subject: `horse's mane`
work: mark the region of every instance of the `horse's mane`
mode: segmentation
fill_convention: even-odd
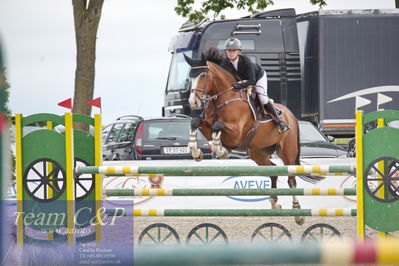
[[[221,50],[214,46],[211,46],[207,48],[204,54],[207,61],[209,61],[213,63],[215,63],[215,65],[224,75],[228,75],[231,76],[232,79],[235,80],[234,75],[226,69],[223,65],[223,63],[227,60],[225,57],[225,55]]]
[[[211,46],[207,48],[205,52],[205,57],[207,61],[210,61],[215,63],[219,65],[224,61],[224,53],[221,52],[221,50],[214,46]]]
[[[215,63],[211,61],[210,62],[211,64],[209,65],[211,70],[212,70],[212,67],[210,66],[214,66],[213,69],[214,69],[213,72],[216,70],[217,71],[223,76],[224,76],[226,80],[228,78],[232,80],[232,82],[235,81],[233,74],[223,67],[222,66]]]

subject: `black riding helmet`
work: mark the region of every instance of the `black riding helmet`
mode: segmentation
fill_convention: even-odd
[[[229,38],[226,42],[224,48],[224,50],[239,50],[243,49],[241,47],[241,43],[239,39],[235,38]]]

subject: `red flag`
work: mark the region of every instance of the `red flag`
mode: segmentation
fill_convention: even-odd
[[[3,129],[7,127],[7,123],[8,121],[6,116],[2,113],[0,113],[0,135],[3,134]]]
[[[70,109],[72,109],[72,99],[70,98],[68,99],[58,103],[59,106],[64,107]]]
[[[92,105],[90,106],[94,106],[101,109],[101,97],[99,97],[97,98],[87,102],[87,104]]]

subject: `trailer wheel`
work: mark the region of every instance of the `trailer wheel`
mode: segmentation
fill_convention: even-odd
[[[266,223],[261,225],[254,231],[254,232],[251,237],[251,243],[258,242],[270,242],[268,243],[283,241],[287,241],[292,242],[293,240],[292,236],[288,229],[282,225],[281,224],[273,223]]]
[[[357,139],[353,138],[348,142],[347,151],[348,157],[356,157],[356,140]]]
[[[30,197],[35,200],[45,202],[56,200],[58,198],[62,195],[65,189],[66,185],[65,179],[66,175],[65,171],[62,167],[57,161],[47,158],[41,158],[34,161],[28,165],[24,173],[23,178],[23,184],[25,189]]]
[[[138,241],[138,245],[175,245],[180,246],[180,239],[178,234],[175,229],[167,224],[161,223],[156,223],[150,225],[143,230],[139,236]]]
[[[328,224],[323,223],[319,223],[311,226],[305,230],[301,238],[301,241],[316,241],[318,242],[324,240],[329,240],[333,238],[341,238],[341,235],[339,231],[334,227]]]
[[[75,190],[76,200],[82,200],[86,198],[94,189],[95,185],[95,174],[80,174],[74,176],[75,184]],[[75,158],[74,160],[75,164],[75,167],[80,166],[90,166],[90,164],[84,160],[79,158]]]
[[[366,189],[370,196],[377,200],[381,202],[391,202],[395,201],[399,199],[399,160],[391,157],[380,157],[369,164],[364,173],[364,181]]]
[[[214,224],[210,223],[204,223],[196,226],[190,231],[187,237],[186,241],[186,245],[209,245],[216,244],[226,245],[228,244],[228,240],[227,236],[223,230],[218,226]]]

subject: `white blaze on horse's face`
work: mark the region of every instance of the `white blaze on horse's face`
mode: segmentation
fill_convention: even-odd
[[[198,83],[200,79],[201,75],[198,76],[194,78],[191,78],[191,94],[190,92],[189,102],[191,109],[200,109],[201,107],[201,100],[197,95],[195,90],[197,89]]]

